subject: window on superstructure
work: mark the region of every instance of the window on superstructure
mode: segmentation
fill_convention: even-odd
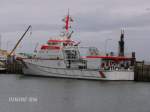
[[[76,60],[78,58],[77,53],[77,51],[73,50],[67,50],[65,51],[66,57],[68,60]]]

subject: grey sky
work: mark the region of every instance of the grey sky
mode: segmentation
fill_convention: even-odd
[[[119,38],[120,34],[120,29],[123,28],[125,29],[126,37],[126,47],[127,51],[135,50],[139,59],[145,59],[150,61],[150,52],[146,51],[149,47],[150,39],[149,34],[150,36],[150,0],[10,0],[0,0],[0,30],[2,37],[3,44],[3,48],[9,47],[13,46],[16,40],[21,36],[23,32],[30,23],[33,27],[33,35],[29,38],[26,37],[22,43],[22,47],[17,50],[28,51],[33,50],[36,42],[43,43],[50,37],[59,35],[59,33],[63,24],[61,20],[67,12],[68,8],[70,8],[70,12],[74,20],[73,27],[75,31],[74,36],[73,34],[74,39],[82,41],[83,44],[86,45],[96,46],[103,50],[104,50],[104,46],[106,38],[112,38],[112,41],[110,41],[108,46],[108,50],[117,50],[117,42]]]

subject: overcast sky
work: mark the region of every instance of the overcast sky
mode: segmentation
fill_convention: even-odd
[[[89,45],[98,47],[100,50],[104,50],[105,42],[108,39],[112,39],[108,43],[107,47],[107,51],[117,50],[117,42],[119,39],[121,29],[125,29],[125,34],[126,48],[127,52],[131,51],[135,51],[138,59],[142,60],[142,59],[150,61],[150,53],[148,49],[150,48],[149,43],[150,45],[150,0],[0,0],[0,30],[2,37],[2,48],[7,49],[11,49],[11,48],[22,34],[27,27],[31,24],[32,26],[32,36],[27,35],[17,50],[20,51],[33,51],[36,43],[38,42],[41,44],[45,43],[50,37],[54,36],[58,36],[60,32],[63,25],[61,20],[67,13],[68,8],[70,9],[70,13],[74,20],[73,26],[74,31],[73,38],[82,42],[83,45]]]

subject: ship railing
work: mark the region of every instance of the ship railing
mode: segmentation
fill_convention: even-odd
[[[64,50],[69,49],[78,49],[80,47],[76,46],[66,46],[62,49],[66,49]]]
[[[78,48],[80,52],[81,56],[93,56],[97,55],[102,56],[118,56],[118,52],[106,52],[98,50],[96,47],[78,47]],[[124,53],[124,57],[132,57],[132,53],[126,52]],[[94,49],[91,53],[90,48],[95,49],[95,51]],[[94,52],[95,52],[95,53],[94,54]]]
[[[104,56],[118,56],[120,55],[116,52],[111,52],[107,53],[103,52],[99,52],[99,55]],[[132,57],[132,53],[124,53],[124,57]]]
[[[91,53],[87,51],[87,52],[80,51],[81,56],[111,56],[118,57],[119,56],[118,53],[112,53],[114,54],[110,53],[101,52],[95,53]],[[132,57],[132,53],[125,53],[123,57],[126,57],[131,58]]]

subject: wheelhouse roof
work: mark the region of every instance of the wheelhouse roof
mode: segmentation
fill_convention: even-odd
[[[49,42],[47,43],[54,43],[52,42],[58,43],[65,42],[63,43],[67,42],[76,43],[72,40],[68,40],[70,39],[64,40],[58,40],[54,39],[56,40],[51,39],[47,41]]]

